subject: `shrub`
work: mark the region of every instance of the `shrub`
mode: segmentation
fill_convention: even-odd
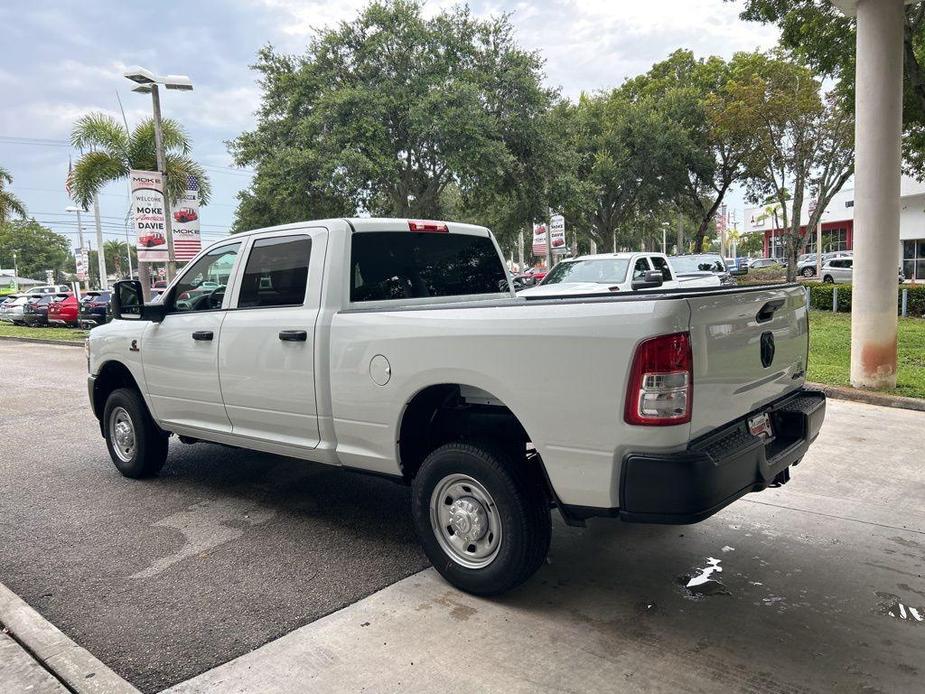
[[[750,269],[745,275],[737,276],[736,281],[738,285],[766,284],[781,283],[786,280],[786,268],[779,266],[773,267]]]
[[[832,311],[832,294],[834,287],[838,288],[838,304],[837,311],[842,312],[850,312],[852,304],[852,286],[843,284],[837,285],[813,283],[805,285],[810,288],[810,306],[814,309]],[[897,287],[897,312],[901,311],[901,298],[903,289],[908,290],[908,303],[907,308],[909,316],[921,317],[925,316],[925,285],[903,285]]]

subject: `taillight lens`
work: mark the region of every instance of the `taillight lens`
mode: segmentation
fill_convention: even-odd
[[[686,332],[660,336],[643,341],[636,349],[626,395],[625,420],[628,424],[662,426],[688,423],[691,417],[693,390],[693,364],[690,335]]]

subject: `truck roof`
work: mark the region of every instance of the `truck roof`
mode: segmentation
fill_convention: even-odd
[[[446,225],[450,233],[482,235],[486,235],[490,232],[486,227],[477,225],[439,220],[426,220],[418,218],[368,218],[355,217],[351,218],[331,218],[316,220],[308,220],[286,224],[249,230],[231,235],[235,237],[241,237],[259,232],[280,231],[303,228],[307,225],[330,225],[337,223],[346,222],[357,232],[384,231],[410,230],[409,223],[413,222]]]
[[[583,260],[614,259],[630,259],[639,255],[650,256],[665,256],[660,252],[634,251],[628,252],[605,253],[597,254],[591,254],[583,255],[572,258],[563,259],[559,262],[573,262]]]

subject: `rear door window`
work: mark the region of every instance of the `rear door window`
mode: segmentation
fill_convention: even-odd
[[[311,247],[311,238],[307,236],[285,236],[260,239],[254,241],[245,268],[238,301],[238,308],[248,308],[302,305],[305,299]]]
[[[508,292],[506,271],[491,239],[486,236],[425,232],[400,232],[360,232],[352,234],[351,265],[351,301],[355,302],[504,293]]]

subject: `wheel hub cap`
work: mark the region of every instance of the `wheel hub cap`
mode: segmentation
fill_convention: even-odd
[[[109,423],[111,443],[117,457],[124,462],[131,462],[134,455],[136,442],[133,423],[127,411],[121,407],[117,407],[111,412]]]
[[[444,478],[435,486],[431,496],[430,509],[431,528],[443,551],[455,562],[468,568],[483,568],[494,560],[501,546],[502,530],[500,513],[493,499],[485,487],[473,478],[463,474],[452,474]]]
[[[464,497],[453,502],[449,510],[450,523],[456,534],[468,541],[476,541],[481,539],[487,531],[488,523],[488,515],[481,503],[473,497]]]

